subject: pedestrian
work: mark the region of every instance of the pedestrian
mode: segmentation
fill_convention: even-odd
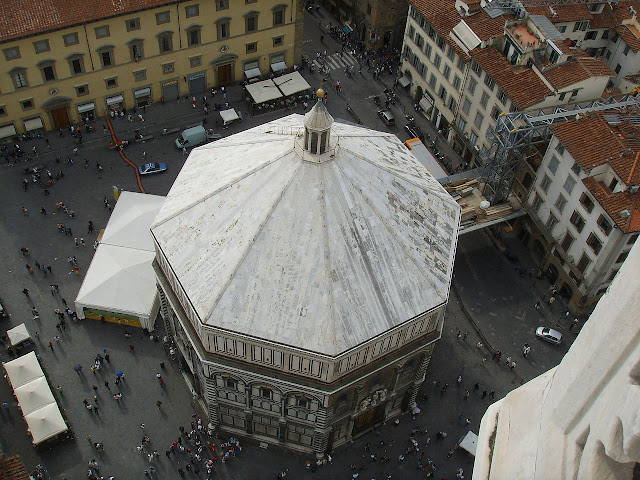
[[[107,381],[105,381],[104,384],[107,389],[110,390],[109,382]]]
[[[468,399],[470,395],[470,391],[467,390],[464,396],[464,400],[468,400]]]
[[[90,221],[88,223],[88,229],[87,233],[92,233],[94,229],[93,223],[94,222]]]
[[[487,395],[487,391],[485,390],[483,390],[482,395],[482,397],[480,398],[484,399]]]
[[[461,330],[460,332],[459,330],[456,336],[457,340],[461,340],[460,339],[462,336]]]
[[[534,304],[534,308],[537,310],[539,310],[540,306],[540,301],[539,301]]]
[[[491,390],[489,393],[489,395],[493,398],[491,399],[495,399],[495,390]]]
[[[513,370],[514,370],[514,369],[516,366],[516,362],[514,361],[512,361],[510,365],[510,369]]]
[[[465,332],[463,336],[463,341],[466,341],[469,335],[469,332]]]
[[[53,344],[54,343],[50,342],[49,341],[48,346],[51,350],[53,353],[54,349]]]
[[[550,305],[554,303],[556,299],[555,296],[552,295],[549,300],[548,303]]]
[[[474,384],[473,390],[476,391],[478,391],[480,386],[479,383],[475,383],[477,384]]]
[[[93,444],[91,435],[89,434],[87,435],[85,436],[87,437],[85,437],[90,444]]]
[[[134,345],[129,344],[129,350],[131,353],[135,353],[135,350]]]
[[[161,409],[162,402],[161,401],[157,401],[156,404],[158,409]]]
[[[462,382],[462,377],[460,374],[457,379],[457,383],[459,387],[460,386]]]
[[[187,152],[187,150],[185,146],[184,148],[183,146],[182,151],[183,156],[186,156]]]
[[[93,385],[92,388],[93,389],[95,393],[97,393],[98,387],[95,385]]]
[[[144,432],[145,428],[145,424],[144,423],[140,423],[140,427]]]
[[[26,288],[24,288],[22,292],[23,292],[23,295],[24,293],[26,297],[29,297],[29,290]]]

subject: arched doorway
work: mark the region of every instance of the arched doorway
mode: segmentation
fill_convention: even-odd
[[[213,59],[211,63],[215,71],[215,84],[218,86],[227,86],[234,82],[234,70],[235,62],[238,57],[234,54],[223,54]]]
[[[392,31],[386,31],[383,36],[383,45],[385,46],[389,46],[391,42],[392,38]]]
[[[546,253],[545,249],[541,242],[537,239],[535,239],[533,243],[533,245],[532,249],[538,261],[542,261]]]
[[[63,129],[68,127],[71,122],[69,112],[69,106],[72,99],[68,97],[56,97],[49,100],[42,105],[42,109],[47,110],[51,119],[51,123],[55,129]]]
[[[573,291],[571,287],[566,283],[564,283],[562,287],[559,290],[559,295],[568,300],[570,300],[571,299],[573,295]]]

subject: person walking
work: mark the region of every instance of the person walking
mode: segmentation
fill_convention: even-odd
[[[51,350],[53,353],[54,349],[53,344],[54,343],[50,342],[49,341],[48,346]]]

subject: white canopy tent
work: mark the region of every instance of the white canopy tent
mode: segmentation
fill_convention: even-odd
[[[43,376],[31,381],[26,384],[14,389],[14,394],[16,395],[22,411],[25,416],[45,406],[56,402],[45,377]]]
[[[32,338],[25,324],[23,323],[7,331],[7,335],[10,341],[11,346],[15,346],[21,343],[32,339]]]
[[[311,89],[311,87],[298,71],[295,71],[276,78],[273,80],[284,96],[294,95],[293,94]]]
[[[15,389],[42,376],[43,373],[36,356],[36,355],[33,351],[14,360],[4,363],[3,365],[12,386]]]
[[[255,104],[258,104],[277,99],[283,96],[282,94],[272,79],[266,80],[247,85],[245,87],[247,91],[251,96]]]
[[[468,431],[463,438],[462,437],[458,443],[458,447],[466,451],[470,454],[474,456],[476,455],[477,446],[478,440],[478,436],[474,433],[472,431]]]
[[[34,352],[31,352],[12,361],[3,364],[17,400],[32,436],[32,443],[37,444],[68,430],[44,373]]]
[[[54,403],[43,407],[29,414],[24,416],[33,440],[33,444],[38,444],[68,430],[67,426],[56,403]]]
[[[155,276],[152,265],[155,255],[155,249],[150,232],[150,228],[165,197],[128,192],[122,192],[89,267],[75,302],[78,318],[104,318],[109,321],[144,327],[152,332],[159,307]]]
[[[228,125],[234,121],[241,119],[240,118],[235,110],[236,109],[231,108],[229,109],[220,111],[220,115],[223,121],[224,125]]]

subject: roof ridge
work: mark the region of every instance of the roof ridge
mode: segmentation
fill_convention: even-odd
[[[233,270],[227,277],[225,282],[218,291],[218,295],[214,300],[209,310],[202,320],[207,324],[209,319],[215,310],[220,300],[226,291],[228,287],[240,268],[255,243],[255,240],[260,234],[271,217],[275,209],[301,168],[303,162],[301,159],[297,164],[290,176],[285,186],[274,200],[267,214],[257,228],[254,233],[252,240],[248,242],[242,254],[235,263]],[[291,154],[292,150],[286,153]],[[268,162],[269,165],[274,162]],[[247,176],[242,177],[246,178]]]

